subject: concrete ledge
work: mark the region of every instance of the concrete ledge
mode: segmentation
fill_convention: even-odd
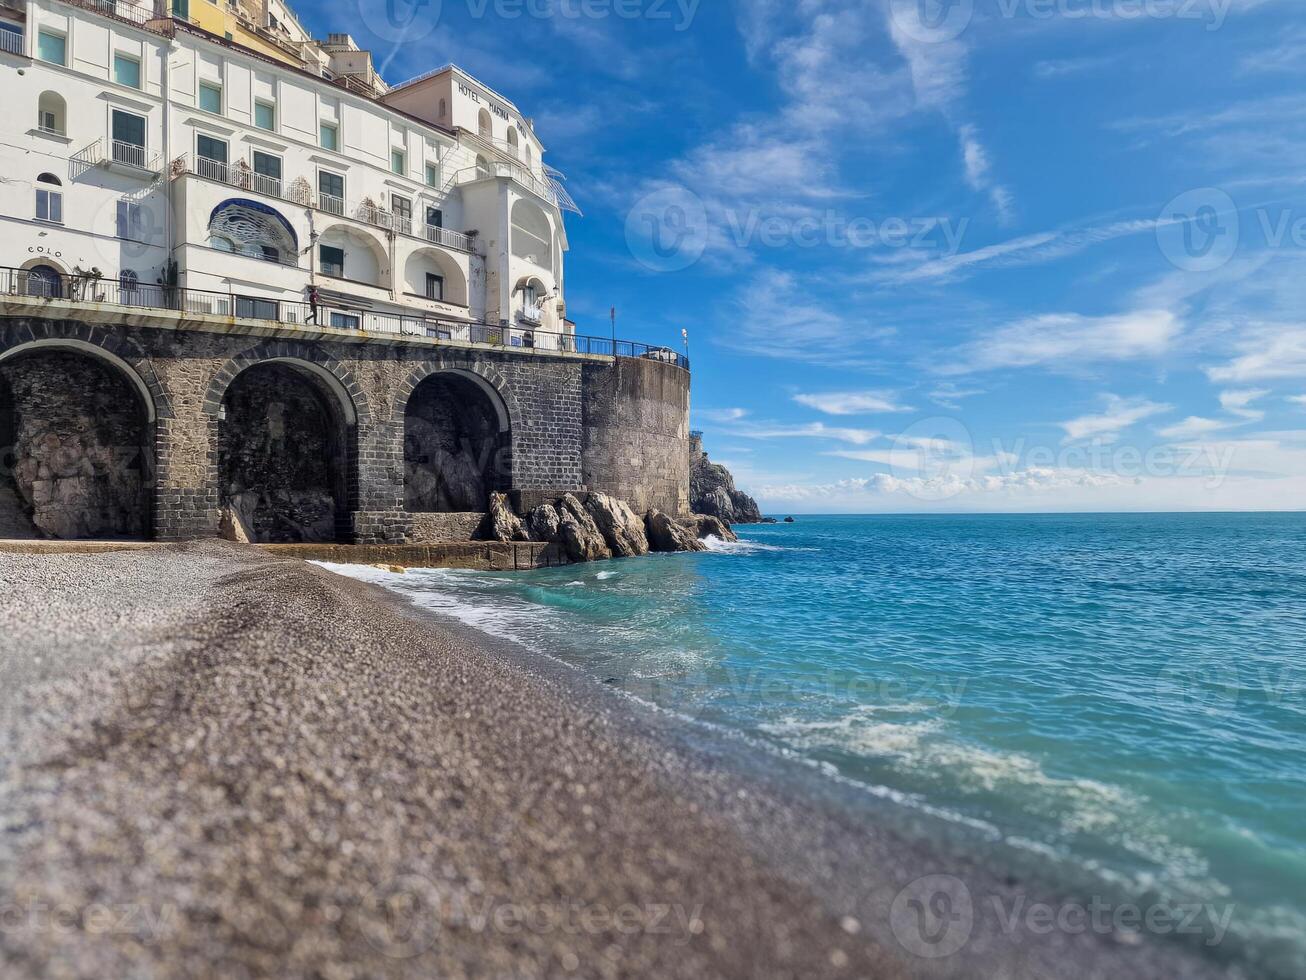
[[[93,554],[151,549],[159,546],[155,542],[130,541],[55,540],[51,539],[0,539],[0,553],[21,554]]]
[[[570,564],[556,545],[539,543],[457,542],[443,542],[434,544],[408,545],[263,544],[258,546],[269,553],[281,557],[346,564],[393,565],[409,568],[451,568],[490,571],[519,571]]]

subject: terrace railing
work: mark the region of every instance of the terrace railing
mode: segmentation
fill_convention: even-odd
[[[7,30],[0,30],[0,51],[11,54],[18,55],[23,55],[24,37],[23,32]]]
[[[524,352],[543,351],[656,360],[689,370],[688,357],[666,347],[606,338],[444,318],[428,313],[406,314],[374,311],[333,302],[310,303],[139,282],[130,278],[116,279],[61,274],[57,275],[45,268],[38,271],[0,267],[0,298],[12,296],[139,309],[151,309],[277,323],[294,327],[334,327],[384,336],[407,336],[481,345]]]

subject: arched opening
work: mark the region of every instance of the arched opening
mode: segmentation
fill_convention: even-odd
[[[369,234],[344,225],[335,225],[323,231],[317,243],[318,271],[326,276],[384,288],[388,285],[387,253],[385,247]]]
[[[480,109],[478,116],[478,133],[483,139],[492,140],[492,119],[490,113],[485,109]]]
[[[511,444],[506,412],[488,383],[458,373],[448,372],[431,375],[414,389],[405,410],[405,507],[412,512],[468,513],[486,511],[490,492],[507,490],[511,483]]]
[[[41,92],[38,101],[38,128],[43,132],[60,136],[66,135],[66,103],[62,96],[52,91]]]
[[[518,132],[515,127],[510,126],[507,133],[507,140],[509,151],[514,157],[520,159],[520,141]]]
[[[50,298],[61,298],[63,294],[62,279],[59,270],[48,264],[38,263],[27,268],[23,279],[26,295]]]
[[[230,198],[212,209],[208,225],[209,245],[213,248],[287,265],[296,265],[298,261],[298,238],[291,224],[277,210],[258,202]]]
[[[218,456],[221,502],[251,541],[272,543],[333,542],[347,539],[351,496],[350,466],[354,435],[351,410],[341,401],[344,389],[329,384],[309,365],[286,361],[270,361],[251,366],[235,377],[224,395],[219,427]]]
[[[405,291],[412,295],[462,306],[468,306],[468,291],[466,278],[455,260],[450,256],[436,249],[422,248],[414,251],[405,262]]]
[[[128,370],[80,349],[41,342],[15,351],[0,361],[0,439],[3,451],[0,469],[0,537],[71,539],[141,539],[150,537],[154,470],[152,410],[137,384],[123,373]]]
[[[552,228],[542,209],[523,198],[514,204],[511,213],[512,253],[515,257],[523,259],[544,270],[551,270],[553,266],[552,251]]]

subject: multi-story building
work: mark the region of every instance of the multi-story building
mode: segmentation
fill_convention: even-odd
[[[314,41],[279,0],[175,0],[168,10],[117,0],[0,0],[0,65],[6,64],[6,111],[0,121],[0,266],[12,268],[6,291],[92,290],[99,298],[143,306],[177,306],[196,313],[565,350],[574,334],[564,299],[565,211],[575,208],[527,118],[510,101],[453,65],[389,88],[347,34]]]

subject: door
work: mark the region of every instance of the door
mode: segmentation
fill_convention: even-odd
[[[112,150],[112,159],[117,162],[143,168],[145,164],[146,133],[146,118],[114,108],[112,112],[111,134]]]

